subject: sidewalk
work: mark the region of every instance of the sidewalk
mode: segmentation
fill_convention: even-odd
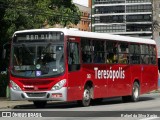
[[[14,108],[15,106],[22,105],[33,105],[33,102],[25,101],[12,101],[7,98],[3,97],[0,97],[0,109]]]

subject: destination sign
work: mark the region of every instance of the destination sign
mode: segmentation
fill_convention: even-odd
[[[43,40],[48,41],[61,41],[63,37],[63,33],[61,32],[31,32],[33,33],[30,32],[28,33],[19,33],[14,36],[14,42],[16,42],[27,41],[25,42],[30,41],[30,42],[33,41],[45,41]]]

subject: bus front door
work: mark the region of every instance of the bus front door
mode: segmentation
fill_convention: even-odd
[[[82,83],[81,79],[81,75],[80,68],[81,68],[80,61],[80,49],[79,42],[73,41],[74,42],[70,41],[69,41],[67,46],[68,48],[67,55],[68,53],[68,101],[70,101],[77,100],[82,98],[82,88],[81,83]]]

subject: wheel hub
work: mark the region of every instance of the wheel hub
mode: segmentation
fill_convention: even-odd
[[[84,100],[87,101],[90,99],[90,95],[89,90],[85,90],[84,93],[83,97],[84,95]]]
[[[138,98],[139,93],[138,92],[138,88],[136,86],[134,89],[134,94],[135,98]]]

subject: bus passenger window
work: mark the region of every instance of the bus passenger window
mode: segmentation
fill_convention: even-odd
[[[131,43],[129,47],[130,57],[130,63],[133,64],[140,64],[140,45],[132,44]]]
[[[117,63],[118,61],[117,47],[118,43],[117,42],[107,41],[106,44],[106,63]]]
[[[93,43],[94,50],[93,48],[94,55],[93,53],[94,63],[105,63],[105,56],[104,52],[105,54],[104,49],[104,41],[102,40],[93,40],[92,44]]]
[[[92,63],[92,55],[94,47],[92,46],[91,42],[92,41],[86,38],[82,38],[81,40],[81,44],[82,58],[82,62],[85,63]]]
[[[150,60],[151,65],[152,64],[156,64],[156,50],[155,46],[150,46],[149,48]]]
[[[83,63],[91,63],[92,62],[92,58],[91,53],[87,52],[83,52],[82,50],[82,57]]]
[[[129,62],[129,48],[128,43],[123,42],[119,42],[121,43],[118,45],[118,51],[119,55],[118,62],[122,64],[128,64]]]
[[[126,64],[128,64],[128,58],[127,54],[119,54],[119,63]]]
[[[145,45],[141,45],[141,63],[144,64],[149,64],[149,46],[144,44]]]

